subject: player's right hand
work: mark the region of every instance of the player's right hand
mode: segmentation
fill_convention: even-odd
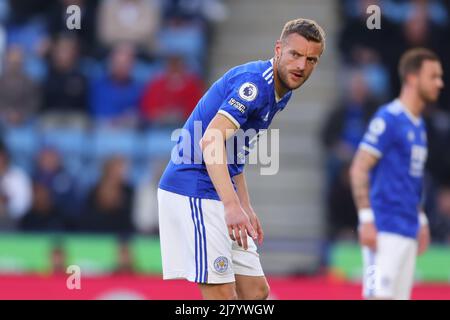
[[[359,231],[359,240],[361,245],[364,246],[369,247],[372,251],[376,251],[377,243],[377,230],[375,224],[372,222],[361,223],[358,229]]]
[[[232,241],[237,241],[238,245],[242,247],[246,250],[248,249],[247,235],[250,235],[256,241],[256,233],[254,229],[251,224],[249,217],[240,205],[231,205],[225,207],[225,221],[227,225],[228,231],[230,237]]]

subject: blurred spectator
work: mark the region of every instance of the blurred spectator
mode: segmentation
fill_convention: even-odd
[[[156,164],[156,168],[151,178],[145,179],[137,186],[135,193],[133,205],[133,223],[137,231],[147,234],[157,234],[159,229],[158,218],[157,195],[158,184],[166,165],[166,161],[161,161]]]
[[[60,243],[56,243],[52,251],[51,259],[52,269],[52,274],[55,275],[67,275],[66,270],[66,259],[64,250],[61,245]]]
[[[5,62],[4,72],[0,77],[0,115],[2,122],[8,125],[19,125],[25,123],[35,115],[40,101],[40,92],[38,86],[24,73],[23,66],[23,53],[20,47],[16,46],[11,46],[8,50]]]
[[[63,219],[58,211],[52,198],[51,191],[48,187],[36,181],[33,186],[33,203],[30,211],[27,212],[20,222],[20,229],[24,231],[37,232],[41,231],[46,232],[63,231],[64,227]]]
[[[352,158],[365,131],[367,123],[378,106],[376,101],[371,97],[368,85],[361,71],[357,70],[350,72],[348,83],[344,100],[331,112],[326,121],[322,131],[322,139],[323,143],[327,149],[332,168],[337,168],[337,171],[332,169],[331,176],[334,177],[343,163],[348,163]]]
[[[43,186],[49,191],[51,199],[56,210],[67,219],[69,217],[77,214],[77,199],[75,193],[75,181],[66,171],[63,166],[61,157],[57,150],[50,147],[46,147],[39,152],[37,159],[37,166],[34,173],[34,180]]]
[[[133,44],[140,49],[143,49],[149,53],[153,53],[155,46],[155,35],[159,29],[160,17],[160,10],[155,0],[108,0],[102,2],[98,10],[98,37],[102,44],[110,48],[119,44],[125,41]]]
[[[41,111],[47,115],[47,121],[53,121],[61,124],[66,117],[73,121],[80,117],[82,122],[83,116],[87,111],[87,81],[85,77],[78,68],[78,41],[76,37],[67,35],[60,35],[55,41],[52,47],[49,73],[44,87],[45,93],[45,98],[42,106]]]
[[[185,57],[184,58],[188,66],[200,74],[203,72],[205,61],[207,57],[206,36],[204,31],[201,25],[194,23],[188,22],[180,18],[172,18],[167,21],[159,34],[159,55],[168,56],[175,54]]]
[[[92,114],[95,120],[102,123],[134,126],[136,124],[138,112],[138,106],[142,90],[142,85],[132,78],[132,71],[135,60],[135,52],[133,46],[126,44],[122,44],[114,48],[110,57],[108,74],[100,79],[95,81],[91,87],[90,100]]]
[[[432,239],[435,242],[437,242],[450,245],[450,184],[444,185],[438,190],[436,198],[436,211],[434,215],[430,221],[430,227]]]
[[[8,3],[10,7],[10,11],[9,22],[13,24],[24,24],[28,22],[32,19],[40,16],[44,14],[52,4],[46,0],[34,0],[30,2],[29,0],[9,0]]]
[[[186,21],[197,22],[217,22],[224,21],[226,18],[228,13],[226,7],[221,0],[188,0],[190,1],[182,0],[167,0],[163,2],[164,6],[163,10],[165,19],[168,20],[174,18],[180,18]]]
[[[141,112],[145,121],[154,124],[164,124],[178,126],[183,124],[190,114],[203,94],[204,85],[199,77],[187,70],[182,57],[178,56],[173,56],[168,58],[168,62],[166,71],[151,81],[144,90],[143,97],[141,103]]]
[[[82,222],[81,228],[83,231],[100,232],[110,232],[122,234],[127,234],[133,232],[132,217],[132,204],[133,190],[127,183],[125,179],[126,175],[127,167],[126,161],[120,157],[115,157],[106,161],[100,181],[91,192],[88,198],[85,216]]]
[[[347,11],[348,16],[344,16],[344,21],[339,39],[338,46],[342,53],[342,57],[346,63],[356,63],[358,59],[358,51],[362,48],[373,50],[376,54],[380,55],[382,63],[392,60],[396,58],[391,51],[385,49],[391,47],[400,38],[398,28],[395,24],[388,20],[384,14],[381,15],[381,29],[370,29],[366,26],[368,15],[366,11],[369,5],[381,5],[381,0],[359,0],[357,1],[351,1],[351,14]]]
[[[32,201],[32,189],[30,179],[24,171],[10,163],[10,159],[9,154],[4,144],[0,143],[0,229],[14,230],[16,228],[20,218],[26,213],[30,206]]]
[[[450,138],[450,114],[439,109],[435,106],[430,106],[426,111],[426,117],[429,155],[427,161],[427,169],[430,173],[433,179],[439,184],[445,184],[450,183],[450,150],[449,146]]]
[[[46,67],[44,58],[48,51],[49,47],[49,39],[43,14],[50,4],[48,1],[42,0],[33,1],[21,0],[9,1],[10,8],[10,14],[7,20],[7,46],[18,45],[23,49],[24,55],[24,69],[27,75],[31,76],[35,80],[41,81],[45,76],[46,72]]]
[[[122,274],[124,275],[133,273],[133,261],[132,256],[130,250],[130,244],[128,240],[129,239],[120,239],[119,248],[118,264],[116,272],[118,274]]]
[[[411,17],[415,12],[418,7],[423,7],[427,13],[427,17],[435,24],[442,26],[446,26],[448,23],[448,12],[445,6],[446,1],[438,0],[410,0],[406,1],[390,0],[382,0],[382,7],[383,13],[392,21],[396,23],[402,23]]]
[[[353,202],[348,174],[349,165],[358,147],[360,141],[365,131],[368,121],[378,106],[370,94],[369,88],[363,73],[359,70],[353,70],[349,74],[345,97],[343,101],[330,114],[327,119],[322,131],[322,141],[327,150],[326,162],[327,170],[327,208],[330,224],[329,236],[333,239],[338,238],[347,240],[355,236],[354,231],[357,213]]]
[[[337,177],[331,186],[328,194],[327,207],[329,226],[328,234],[331,240],[356,240],[357,238],[356,228],[358,223],[357,218],[357,211],[353,201],[349,177],[349,164],[345,163],[340,170]]]
[[[96,17],[97,0],[57,0],[48,12],[47,17],[48,27],[50,35],[53,36],[66,32],[77,35],[80,40],[81,49],[82,53],[96,55],[97,44],[95,36],[96,34],[96,25],[95,21]],[[67,17],[68,19],[67,8],[72,5],[76,5],[80,8],[81,18],[80,17],[81,24],[80,29],[74,29],[69,31],[67,27]]]

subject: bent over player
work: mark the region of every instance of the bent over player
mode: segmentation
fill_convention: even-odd
[[[164,279],[185,279],[199,284],[204,299],[264,299],[268,297],[269,287],[261,266],[255,242],[263,243],[263,231],[260,222],[251,205],[243,170],[242,155],[248,155],[249,144],[246,139],[241,147],[229,158],[230,150],[226,150],[229,141],[235,138],[238,128],[244,131],[253,130],[257,133],[268,128],[276,113],[284,109],[291,97],[292,91],[303,85],[314,70],[325,47],[325,36],[323,30],[312,20],[298,19],[288,22],[284,27],[280,39],[275,42],[275,56],[271,60],[251,62],[231,69],[215,82],[201,99],[183,127],[185,134],[181,134],[170,161],[160,181],[158,193],[160,237]]]
[[[409,299],[414,279],[416,255],[424,252],[429,244],[429,230],[426,216],[421,208],[424,168],[427,157],[427,134],[422,114],[428,103],[436,102],[443,86],[441,62],[434,53],[426,49],[417,48],[407,51],[401,58],[399,68],[402,85],[400,97],[380,108],[371,121],[352,164],[351,170],[352,190],[359,214],[359,236],[362,247],[364,271],[363,296],[368,299]]]

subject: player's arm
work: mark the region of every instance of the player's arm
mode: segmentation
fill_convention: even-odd
[[[351,187],[354,201],[358,210],[358,214],[360,223],[359,230],[360,241],[362,245],[367,246],[373,250],[376,250],[376,228],[374,222],[374,215],[371,208],[369,195],[370,191],[369,178],[370,180],[370,172],[377,163],[378,161],[378,157],[361,148],[359,148],[353,160],[350,171]]]
[[[262,244],[264,237],[264,233],[259,219],[251,205],[251,203],[247,185],[246,180],[244,173],[234,176],[233,179],[235,183],[238,197],[240,201],[242,207],[245,211],[249,217],[251,223],[253,227],[257,234],[259,244]]]
[[[256,235],[248,216],[242,207],[238,196],[234,189],[228,169],[226,156],[225,141],[233,135],[237,129],[236,125],[228,118],[222,114],[218,113],[212,120],[209,125],[200,141],[200,145],[208,174],[224,206],[225,212],[225,220],[227,224],[229,234],[231,239],[237,241],[239,245],[244,247],[244,249],[248,249],[247,236],[247,232],[256,240]]]
[[[431,240],[430,232],[429,227],[429,222],[424,209],[421,205],[418,209],[419,215],[419,224],[420,226],[417,238],[418,242],[418,254],[421,255],[427,250]]]

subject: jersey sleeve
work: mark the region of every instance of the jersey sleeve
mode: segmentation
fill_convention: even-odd
[[[245,73],[237,75],[229,80],[227,84],[226,96],[218,110],[219,113],[225,116],[239,129],[248,119],[253,112],[264,105],[264,96],[262,82],[257,75]]]
[[[383,155],[393,143],[395,139],[394,130],[394,125],[392,120],[392,116],[385,114],[380,113],[376,115],[370,122],[368,126],[367,130],[358,148],[365,150],[380,159]]]

